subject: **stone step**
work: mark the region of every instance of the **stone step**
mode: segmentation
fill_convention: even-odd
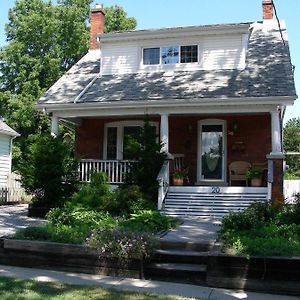
[[[176,282],[176,281],[180,282],[197,283],[205,283],[206,279],[206,269],[207,269],[206,265],[200,264],[195,264],[173,263],[151,263],[146,266],[145,273],[146,278],[157,279]]]
[[[215,240],[203,240],[200,242],[187,241],[168,239],[162,239],[161,241],[160,239],[159,249],[162,250],[170,250],[185,251],[206,252],[212,250],[215,244]]]
[[[182,263],[195,264],[206,264],[209,252],[207,251],[198,251],[188,250],[168,249],[159,249],[154,252],[154,255],[151,261],[154,262],[179,263],[178,262]]]

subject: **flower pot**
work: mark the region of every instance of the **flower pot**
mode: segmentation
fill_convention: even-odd
[[[262,183],[262,179],[260,178],[252,178],[251,181],[251,186],[254,187],[260,187]]]
[[[183,184],[183,180],[184,182],[183,178],[173,178],[173,185],[178,186],[182,186]]]

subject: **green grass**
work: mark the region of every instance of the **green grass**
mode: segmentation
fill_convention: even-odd
[[[56,282],[52,282],[48,283],[29,280],[24,280],[12,278],[0,277],[0,300],[36,300],[41,299],[45,300],[49,299],[56,300],[91,300],[95,299],[108,300],[184,300],[189,298],[167,295],[162,295],[150,293],[146,293],[125,291],[121,291],[113,289],[108,289],[92,286],[80,286],[63,284]]]

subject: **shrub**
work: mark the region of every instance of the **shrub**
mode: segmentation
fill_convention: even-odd
[[[75,205],[80,205],[86,208],[96,210],[109,211],[113,212],[116,208],[116,200],[115,202],[114,194],[110,189],[109,185],[107,183],[107,174],[100,172],[91,174],[91,182],[82,185],[79,191],[72,196],[72,203]]]
[[[99,212],[92,210],[79,206],[75,206],[70,203],[65,206],[66,207],[53,209],[47,214],[47,218],[50,224],[54,226],[64,225],[69,226],[81,228],[85,226],[91,230],[98,227],[113,228],[117,227],[118,220],[107,213]]]
[[[176,225],[176,220],[173,219],[169,217],[161,215],[158,211],[148,210],[144,210],[140,211],[130,215],[130,218],[124,221],[119,225],[125,228],[129,229],[133,231],[140,231],[156,233],[168,230]]]
[[[143,233],[136,233],[125,230],[111,230],[101,229],[93,231],[90,237],[86,241],[87,245],[98,250],[101,256],[108,257],[116,257],[120,259],[120,261],[125,261],[130,258],[140,258],[145,257],[150,255],[153,249],[155,242],[154,238],[151,235]]]
[[[49,134],[45,134],[37,138],[37,139],[29,148],[29,150],[19,167],[22,178],[21,182],[23,186],[28,193],[33,195],[33,206],[46,207],[61,207],[70,196],[76,191],[78,182],[77,177],[77,161],[73,156],[71,147],[65,143],[62,136],[59,136],[55,138]]]
[[[145,197],[141,191],[141,189],[136,185],[123,185],[125,186],[120,186],[115,192],[116,197],[116,201],[118,205],[120,211],[126,213],[134,213],[144,209],[154,209],[154,205],[150,202],[145,199]]]

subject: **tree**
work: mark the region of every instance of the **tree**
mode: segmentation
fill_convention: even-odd
[[[88,24],[91,0],[58,0],[56,6],[49,0],[17,0],[14,7],[9,12],[8,23],[5,27],[8,44],[0,49],[0,114],[5,118],[7,123],[20,133],[21,137],[14,142],[14,164],[18,163],[30,144],[36,139],[38,135],[49,131],[49,121],[47,117],[34,109],[37,99],[64,73],[86,53],[88,49],[89,31]],[[121,7],[107,7],[107,31],[133,29],[136,24],[135,18],[128,18]]]
[[[78,162],[73,158],[72,151],[67,143],[65,143],[62,136],[55,138],[48,133],[40,136],[34,143],[30,145],[29,150],[26,154],[20,165],[20,169],[22,177],[22,184],[27,192],[34,196],[33,201],[33,205],[37,207],[44,207],[49,208],[62,206],[72,195],[76,190],[78,182],[77,175]]]
[[[138,185],[141,189],[141,190],[151,201],[156,202],[157,198],[158,184],[156,179],[159,172],[166,157],[165,153],[161,152],[162,144],[157,141],[157,135],[155,131],[155,127],[151,126],[148,117],[145,120],[144,126],[140,130],[139,134],[135,137],[129,136],[127,137],[128,141],[125,151],[126,151],[128,158],[135,161],[131,166],[130,173],[128,179],[128,183]]]
[[[283,140],[284,148],[285,152],[300,152],[300,118],[293,118],[288,121],[284,127],[283,134]],[[289,171],[287,172],[298,177],[299,176],[300,178],[300,155],[287,155],[286,157],[286,161],[289,166]]]
[[[127,17],[127,14],[121,6],[117,5],[105,8],[105,32],[121,31],[132,30],[136,28],[137,22],[135,18],[133,17]]]

